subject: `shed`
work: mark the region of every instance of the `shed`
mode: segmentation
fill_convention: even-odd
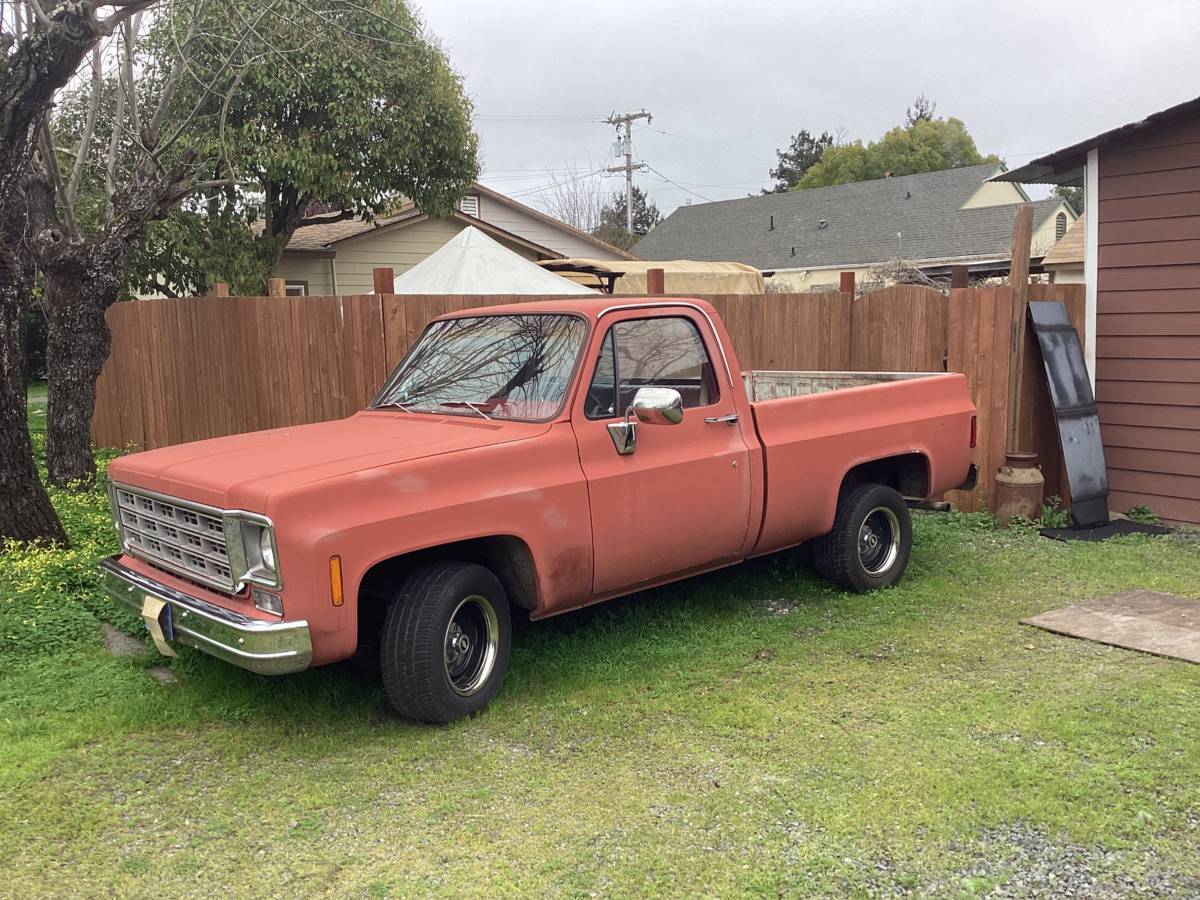
[[[1088,329],[1085,352],[1094,383],[1111,488],[1110,505],[1119,511],[1143,504],[1166,520],[1200,524],[1200,98],[1195,98],[1043,156],[1020,168],[996,176],[995,180],[1084,186],[1086,216],[1082,246]]]

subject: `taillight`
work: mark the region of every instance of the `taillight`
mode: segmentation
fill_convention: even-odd
[[[977,448],[977,416],[973,415],[970,422],[970,448]]]

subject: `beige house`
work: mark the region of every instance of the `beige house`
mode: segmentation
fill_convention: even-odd
[[[434,220],[410,205],[372,222],[353,220],[307,226],[296,230],[272,275],[285,280],[287,294],[298,295],[362,294],[373,291],[373,268],[387,265],[398,276],[440,248],[467,226],[474,226],[514,252],[532,261],[581,256],[609,260],[634,259],[633,255],[481,185],[475,183],[453,214]]]

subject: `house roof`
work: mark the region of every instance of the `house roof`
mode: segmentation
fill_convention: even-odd
[[[635,260],[639,257],[614,245],[610,244],[568,224],[491,189],[476,182],[469,193],[478,193],[496,202],[521,212],[618,256],[623,259]]]
[[[328,251],[335,244],[381,228],[415,223],[426,218],[409,200],[398,208],[373,220],[353,219],[309,225],[297,229],[288,244],[287,251]],[[624,259],[637,259],[634,255],[482,185],[475,182],[467,193],[482,195],[490,200],[516,210]],[[559,258],[562,254],[476,217],[456,211],[450,215],[489,234],[523,244],[550,258]],[[261,229],[263,224],[259,221],[254,227]]]
[[[1082,265],[1084,258],[1085,219],[1082,214],[1075,222],[1071,224],[1064,235],[1043,258],[1042,263],[1043,267],[1068,266],[1077,266]]]
[[[949,260],[991,256],[1008,257],[1011,242],[1014,204],[962,208],[996,169],[995,163],[740,199],[680,207],[635,246],[640,257],[652,259],[685,258],[744,262],[765,270],[872,265],[892,258]],[[1035,202],[1035,230],[1060,206],[1060,200]]]
[[[1013,170],[996,175],[992,180],[1024,183],[1082,185],[1083,169],[1087,154],[1091,150],[1132,135],[1149,127],[1186,115],[1194,115],[1200,111],[1200,96],[1151,114],[1142,119],[1106,131],[1082,141],[1032,160],[1025,165]]]

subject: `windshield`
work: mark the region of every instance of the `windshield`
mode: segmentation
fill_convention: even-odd
[[[411,412],[450,413],[488,418],[545,419],[556,415],[562,407],[585,332],[585,323],[575,316],[538,314],[485,316],[450,319],[434,322],[385,383],[370,408],[396,406]]]

